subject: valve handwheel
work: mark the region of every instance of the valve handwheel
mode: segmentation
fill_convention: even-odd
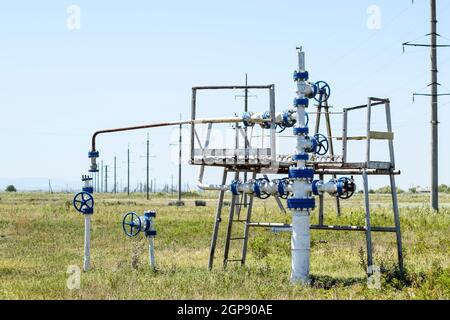
[[[322,156],[326,154],[328,152],[329,148],[329,143],[327,138],[322,134],[318,133],[319,134],[315,134],[314,137],[316,139],[317,143],[317,145],[315,153]]]
[[[314,84],[317,90],[316,96],[315,94],[314,98],[318,103],[322,103],[327,101],[329,98],[331,94],[331,90],[329,85],[326,82],[322,81],[318,81]]]
[[[347,177],[343,177],[338,179],[338,181],[342,183],[342,189],[343,193],[340,195],[338,197],[345,200],[351,198],[353,195],[355,191],[355,185],[353,180]]]
[[[122,225],[124,233],[129,237],[134,237],[138,235],[141,231],[142,227],[142,223],[140,217],[134,212],[130,212],[125,215],[122,222]]]
[[[85,214],[89,214],[93,213],[94,202],[94,198],[93,197],[90,193],[86,192],[81,192],[77,194],[76,194],[73,200],[73,204],[76,210],[81,213]]]

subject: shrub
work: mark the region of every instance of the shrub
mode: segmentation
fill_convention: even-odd
[[[17,192],[17,191],[14,185],[8,185],[5,190],[7,192]]]

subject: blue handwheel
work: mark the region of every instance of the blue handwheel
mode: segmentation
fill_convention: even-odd
[[[342,184],[340,186],[342,193],[338,195],[338,197],[344,200],[348,199],[352,197],[355,191],[355,185],[353,180],[347,177],[342,177],[338,179],[338,183]]]
[[[319,134],[315,134],[314,137],[315,138],[317,142],[317,146],[315,152],[317,154],[322,156],[326,154],[328,151],[329,147],[329,143],[327,138],[322,134],[318,133]]]
[[[122,225],[124,233],[129,237],[134,237],[138,235],[141,232],[142,226],[141,220],[138,215],[134,212],[130,212],[125,215],[122,222]]]
[[[89,193],[84,191],[75,195],[74,199],[73,200],[73,204],[76,210],[81,213],[86,214],[92,214],[93,212],[94,204],[94,200],[93,196]]]
[[[314,84],[316,88],[316,94],[314,97],[315,100],[319,103],[326,102],[329,98],[331,94],[331,90],[329,85],[326,82],[322,81],[318,81]]]

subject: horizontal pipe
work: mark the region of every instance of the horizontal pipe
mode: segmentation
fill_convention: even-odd
[[[174,126],[188,124],[194,124],[227,123],[236,123],[243,122],[243,119],[239,117],[235,117],[231,118],[217,118],[205,119],[187,120],[168,122],[164,122],[144,125],[127,127],[102,130],[95,132],[92,137],[92,151],[96,151],[96,137],[101,134],[110,133],[129,131],[161,127]],[[260,123],[271,122],[272,119],[261,119],[252,119],[252,123]]]
[[[270,89],[274,86],[272,85],[252,85],[248,86],[242,85],[240,86],[197,86],[192,88],[192,90],[220,90],[247,89]]]
[[[346,231],[366,231],[366,226],[344,226],[322,225],[310,225],[310,229],[319,230],[323,230]],[[273,228],[291,228],[292,226],[291,224],[275,223],[253,222],[248,224],[249,227]],[[371,227],[371,231],[378,232],[396,232],[395,227]]]
[[[367,104],[364,105],[361,105],[352,107],[344,108],[347,112],[348,111],[355,110],[365,108],[367,108]],[[372,106],[382,105],[386,103],[384,102],[374,102],[376,103],[371,103],[371,107]]]
[[[205,191],[229,191],[230,189],[231,188],[227,185],[208,184],[206,184],[200,181],[197,181],[197,187],[202,190]]]

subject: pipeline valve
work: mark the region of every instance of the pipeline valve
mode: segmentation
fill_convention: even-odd
[[[73,205],[76,210],[81,213],[85,215],[94,213],[94,199],[93,195],[94,190],[92,184],[93,178],[87,175],[82,175],[82,181],[84,184],[82,191],[76,194],[73,200]]]
[[[347,199],[351,198],[356,190],[356,187],[354,182],[353,175],[351,178],[345,177],[339,178],[336,185],[337,187],[337,196],[342,199]]]
[[[126,236],[131,237],[136,237],[142,230],[146,237],[152,237],[156,236],[156,231],[154,228],[154,219],[156,216],[156,211],[146,211],[143,216],[139,216],[136,212],[130,212],[125,215],[122,221],[122,228]]]
[[[352,197],[356,189],[355,183],[354,182],[353,177],[349,178],[347,177],[343,177],[336,180],[333,179],[327,182],[325,182],[318,180],[314,180],[312,183],[312,191],[314,195],[319,195],[325,193],[338,197],[341,199],[348,199]]]

